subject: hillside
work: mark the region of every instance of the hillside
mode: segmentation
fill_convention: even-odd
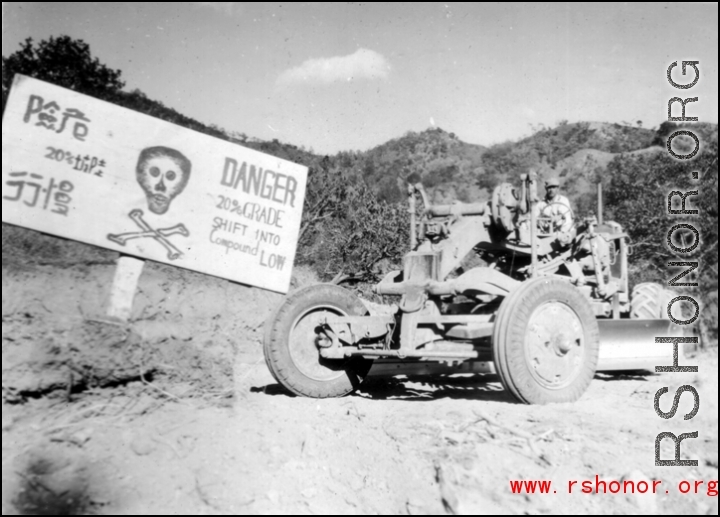
[[[370,185],[383,185],[379,190],[387,197],[388,187],[409,178],[422,181],[436,202],[486,200],[494,187],[504,181],[516,183],[520,174],[535,171],[541,176],[556,175],[562,179],[564,192],[579,209],[579,215],[587,215],[594,210],[594,195],[598,181],[609,182],[608,166],[616,159],[657,157],[662,159],[667,155],[665,145],[668,135],[679,128],[677,124],[665,123],[655,130],[602,122],[581,122],[570,124],[561,122],[557,127],[539,127],[529,136],[516,141],[505,142],[486,147],[465,143],[441,129],[429,129],[420,133],[410,133],[361,154],[358,158],[363,164],[364,177]],[[705,144],[717,143],[718,124],[698,123],[690,126]],[[675,142],[686,146],[681,137]]]
[[[435,202],[442,202],[457,199],[464,201],[476,199],[480,192],[476,184],[477,179],[482,173],[482,158],[486,148],[460,141],[454,133],[450,133],[438,128],[432,128],[419,133],[412,132],[362,153],[358,158],[361,163],[362,178],[370,185],[375,185],[380,197],[392,202],[405,199],[404,184],[408,181],[414,182],[421,181],[432,195]]]
[[[603,122],[560,123],[554,127],[535,127],[532,134],[518,140],[495,144],[487,147],[463,142],[453,133],[439,128],[431,128],[421,132],[410,132],[367,151],[356,153],[341,153],[326,158],[329,164],[335,164],[348,175],[348,181],[364,180],[377,194],[380,199],[392,202],[404,200],[404,185],[408,180],[422,182],[435,202],[485,200],[496,185],[504,181],[515,182],[519,175],[533,170],[543,176],[554,174],[563,178],[565,191],[571,199],[576,200],[591,191],[612,160],[618,156],[652,155],[664,150],[667,136],[679,126],[667,122],[654,129]],[[717,141],[717,124],[692,124],[693,130],[706,142]]]

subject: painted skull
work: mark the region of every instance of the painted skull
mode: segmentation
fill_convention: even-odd
[[[136,179],[146,194],[149,210],[154,213],[161,215],[167,212],[173,199],[183,191],[189,180],[191,169],[191,163],[186,157],[176,150],[166,147],[158,146],[144,149],[140,154],[136,169]]]

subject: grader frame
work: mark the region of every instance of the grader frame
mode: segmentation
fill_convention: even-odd
[[[602,207],[599,199],[598,214],[562,232],[564,213],[554,217],[539,209],[536,174],[522,175],[519,195],[509,183],[496,186],[488,203],[432,205],[421,184],[408,186],[411,226],[411,251],[405,255],[403,270],[390,272],[373,290],[379,295],[400,297],[393,306],[367,309],[353,294],[334,285],[313,286],[289,297],[266,326],[265,353],[269,368],[278,381],[295,394],[319,397],[344,395],[356,388],[369,369],[372,374],[497,373],[505,387],[520,401],[530,403],[573,401],[582,395],[596,371],[650,368],[669,359],[654,343],[654,336],[678,335],[679,331],[656,310],[651,318],[639,318],[632,313],[628,277],[628,237],[618,223],[602,221]],[[473,250],[486,264],[464,271],[460,265]],[[417,221],[416,195],[423,199],[423,212]]]

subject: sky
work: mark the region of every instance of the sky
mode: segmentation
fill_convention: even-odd
[[[699,116],[700,122],[718,122],[718,9],[716,3],[579,4],[575,3],[510,4],[504,3],[286,3],[192,2],[179,3],[3,2],[3,57],[15,52],[28,36],[37,41],[64,34],[88,42],[94,56],[111,68],[120,69],[128,91],[137,90],[203,123],[264,140],[276,139],[325,154],[346,150],[365,150],[409,132],[438,126],[466,142],[487,145],[528,136],[539,125],[552,126],[561,121],[603,121],[655,127],[667,118],[667,103],[672,96],[699,97],[697,102],[688,104],[688,116]],[[698,60],[702,78],[690,91],[673,89],[666,80],[666,70],[673,61]],[[684,80],[677,67],[674,77],[678,83]]]

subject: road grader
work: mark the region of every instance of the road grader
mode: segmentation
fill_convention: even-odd
[[[664,310],[672,293],[657,284],[639,284],[630,294],[628,282],[629,239],[619,223],[603,220],[601,192],[598,188],[598,214],[574,223],[568,232],[565,222],[572,212],[565,204],[559,211],[540,201],[537,192],[538,177],[534,173],[522,175],[519,189],[508,183],[497,185],[487,203],[431,204],[421,184],[409,185],[410,251],[405,255],[402,270],[390,272],[372,290],[386,299],[396,300],[391,306],[365,303],[350,291],[333,284],[312,285],[288,296],[265,324],[264,352],[267,365],[277,381],[293,394],[316,398],[344,396],[356,389],[367,375],[409,375],[459,373],[498,374],[504,388],[522,403],[539,404],[576,401],[584,393],[597,371],[653,369],[655,365],[672,364],[672,345],[654,344],[654,337],[680,335],[683,331],[669,320]],[[482,267],[461,268],[465,258],[475,252]],[[422,211],[415,203],[422,198]]]

